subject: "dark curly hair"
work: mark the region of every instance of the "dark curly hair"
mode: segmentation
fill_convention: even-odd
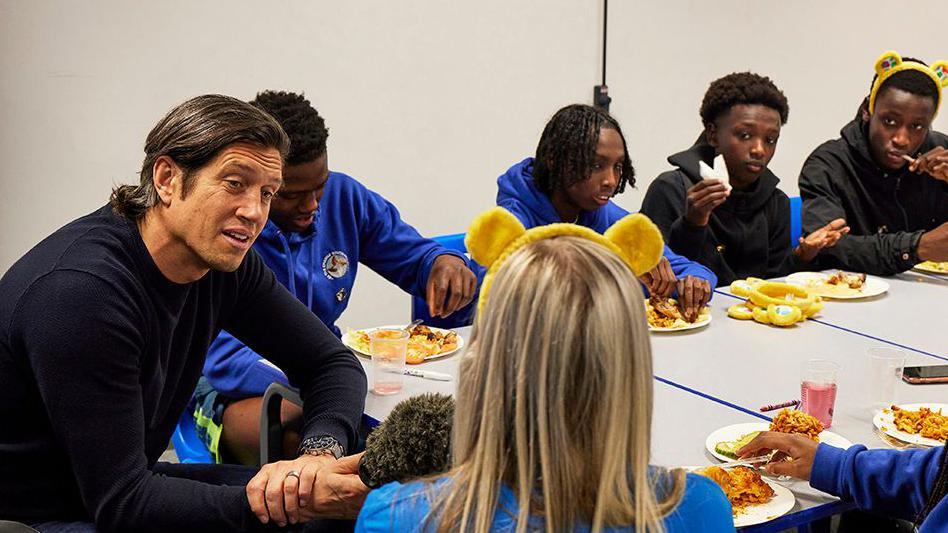
[[[705,94],[700,109],[700,115],[705,128],[710,127],[723,114],[736,105],[744,104],[751,105],[762,105],[773,109],[779,113],[782,126],[788,122],[789,108],[787,99],[783,92],[768,77],[749,72],[742,72],[729,74],[712,82]]]
[[[322,117],[318,113],[304,95],[290,92],[268,90],[258,93],[250,103],[273,116],[280,124],[290,139],[290,152],[286,159],[286,164],[291,166],[311,162],[326,153],[328,136],[329,132]]]
[[[940,89],[929,76],[916,70],[903,70],[892,75],[882,83],[876,95],[876,101],[886,91],[892,88],[899,89],[912,94],[923,97],[931,98],[934,104],[938,103],[940,96]],[[903,57],[902,62],[913,61],[928,66],[924,61],[909,57]],[[870,84],[870,91],[875,82],[879,74],[874,75]]]
[[[617,132],[622,140],[624,153],[621,177],[616,189],[615,194],[623,192],[627,183],[634,188],[634,170],[629,156],[625,138],[617,121],[606,112],[587,105],[573,104],[560,109],[547,123],[542,134],[536,151],[533,174],[537,188],[549,196],[556,189],[562,190],[575,183],[585,180],[590,176],[595,160],[595,153],[601,129],[611,129]]]

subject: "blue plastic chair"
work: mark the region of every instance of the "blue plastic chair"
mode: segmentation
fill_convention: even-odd
[[[412,296],[411,312],[412,320],[422,319],[426,325],[448,329],[466,326],[471,324],[473,320],[474,304],[445,318],[432,317],[428,312],[428,306],[425,300],[417,296]],[[464,253],[468,252],[464,243],[465,233],[440,235],[431,239],[450,250]]]
[[[790,242],[791,248],[795,248],[797,246],[799,239],[802,234],[802,201],[801,197],[798,196],[789,198],[790,206]]]
[[[179,419],[178,423],[172,436],[172,443],[176,454],[180,463],[214,463],[214,460],[202,439],[197,435],[193,414],[186,409]]]

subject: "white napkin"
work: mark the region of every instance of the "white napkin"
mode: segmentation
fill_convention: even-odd
[[[726,164],[723,155],[718,155],[712,162],[713,166],[709,167],[704,161],[699,161],[699,174],[701,178],[706,180],[710,179],[715,180],[721,180],[729,194],[732,188],[729,182],[729,176]]]

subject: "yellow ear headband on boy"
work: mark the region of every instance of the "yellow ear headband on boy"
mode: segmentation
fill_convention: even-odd
[[[494,207],[475,218],[466,234],[465,243],[472,258],[480,264],[489,268],[482,282],[477,308],[478,315],[482,312],[495,275],[511,254],[529,243],[558,236],[573,236],[585,238],[600,244],[617,254],[636,276],[640,276],[653,268],[662,257],[664,245],[660,231],[648,217],[640,214],[627,215],[611,226],[603,235],[585,227],[568,223],[558,223],[526,229],[512,213],[500,207]]]
[[[869,105],[868,109],[870,114],[874,113],[875,100],[879,89],[886,79],[899,72],[910,70],[916,70],[930,77],[938,89],[938,97],[935,103],[935,115],[937,115],[941,100],[941,88],[948,86],[948,61],[938,61],[929,66],[913,61],[903,61],[900,55],[892,50],[882,54],[875,63],[876,79],[872,86],[869,98]]]

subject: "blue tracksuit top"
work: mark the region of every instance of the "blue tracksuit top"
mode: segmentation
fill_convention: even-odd
[[[515,215],[527,229],[543,225],[562,222],[549,197],[536,187],[532,174],[534,158],[530,157],[514,165],[498,178],[497,205],[506,209]],[[582,211],[576,224],[590,228],[599,233],[603,233],[614,223],[630,213],[611,201],[604,206],[594,211]],[[663,255],[668,259],[672,269],[679,279],[689,275],[708,280],[712,288],[717,286],[717,279],[711,270],[682,256],[675,254],[666,244]]]
[[[820,443],[812,466],[810,484],[814,488],[853,502],[862,510],[912,521],[927,503],[932,492],[940,463],[945,452],[944,446],[926,449],[898,450],[876,449],[868,451],[864,445],[854,445],[845,450]],[[948,532],[948,496],[933,508],[919,529],[919,533]]]
[[[440,478],[431,483],[416,481],[405,484],[393,482],[370,492],[359,514],[355,529],[356,533],[410,532],[435,531],[434,524],[425,524],[433,501],[449,479]],[[683,499],[662,521],[666,533],[734,533],[731,505],[720,487],[709,479],[695,474],[687,473]],[[508,486],[502,485],[498,500],[498,507],[491,527],[492,531],[512,532],[516,530],[516,519],[518,504],[515,494]],[[544,525],[541,517],[533,516],[527,531],[544,531]],[[634,525],[625,527],[608,527],[603,530],[610,533],[634,532]],[[574,532],[590,532],[589,524],[579,523],[574,525]]]
[[[402,220],[395,206],[348,175],[330,171],[311,231],[304,233],[285,233],[269,220],[253,247],[282,284],[339,336],[340,331],[335,322],[346,308],[360,262],[409,293],[424,298],[429,274],[437,255],[452,254],[467,260],[464,256],[448,250],[431,240],[424,238],[411,226]],[[288,383],[285,374],[225,331],[210,346],[204,366],[204,375],[215,389],[228,396],[238,398],[262,395],[271,382]]]

